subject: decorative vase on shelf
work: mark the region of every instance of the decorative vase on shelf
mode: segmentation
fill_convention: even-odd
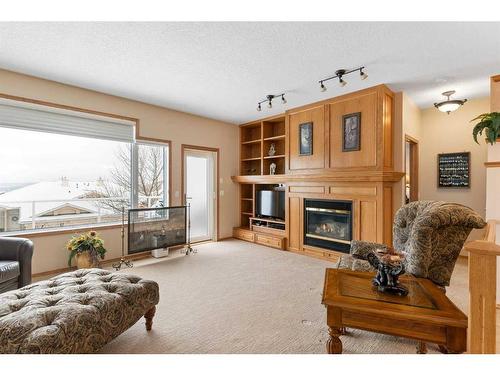
[[[275,148],[275,144],[273,143],[271,143],[268,153],[268,156],[274,156],[276,152]]]

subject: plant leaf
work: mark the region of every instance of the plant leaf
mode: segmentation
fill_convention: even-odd
[[[478,134],[481,135],[484,128],[484,126],[483,122],[479,122],[473,129],[473,136],[474,140],[478,145],[479,143],[477,139]]]

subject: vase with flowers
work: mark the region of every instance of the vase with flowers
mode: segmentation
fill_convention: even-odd
[[[78,269],[85,268],[94,268],[99,266],[99,260],[103,259],[107,250],[104,247],[104,241],[99,237],[95,231],[91,231],[72,237],[67,244],[67,250],[70,252],[68,262],[68,266],[71,266],[72,259],[76,258],[76,264]]]

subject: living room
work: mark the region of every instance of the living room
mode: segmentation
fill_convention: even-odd
[[[243,22],[228,9],[227,22],[195,16],[150,22],[127,7],[99,22],[88,15],[90,4],[78,21],[63,11],[57,20],[44,13],[0,19],[0,354],[158,354],[157,367],[171,359],[187,365],[177,354],[194,354],[200,372],[207,354],[273,354],[282,370],[299,371],[277,354],[368,354],[382,365],[386,354],[496,354],[500,343],[497,257],[500,251],[497,239],[500,208],[496,187],[500,177],[500,83],[500,22],[463,22],[465,15],[429,23],[424,16],[401,23],[396,10],[393,18],[307,22],[316,18],[291,16],[286,22],[268,22],[254,15]],[[258,369],[265,365],[259,356],[237,356],[242,361],[233,368]],[[298,366],[323,366],[307,355]],[[453,356],[458,366],[472,356]],[[324,356],[326,369],[337,356]],[[105,356],[105,365],[113,366],[113,356]],[[441,366],[446,356],[431,357]],[[421,358],[404,356],[420,365]],[[21,357],[10,356],[14,367]]]

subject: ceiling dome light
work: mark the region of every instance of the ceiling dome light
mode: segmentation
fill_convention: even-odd
[[[449,114],[454,111],[461,107],[466,101],[467,103],[467,99],[459,100],[451,100],[450,97],[451,95],[455,94],[455,90],[450,90],[452,91],[447,91],[442,93],[443,96],[447,97],[447,100],[438,103],[434,103],[434,106],[440,111]]]

